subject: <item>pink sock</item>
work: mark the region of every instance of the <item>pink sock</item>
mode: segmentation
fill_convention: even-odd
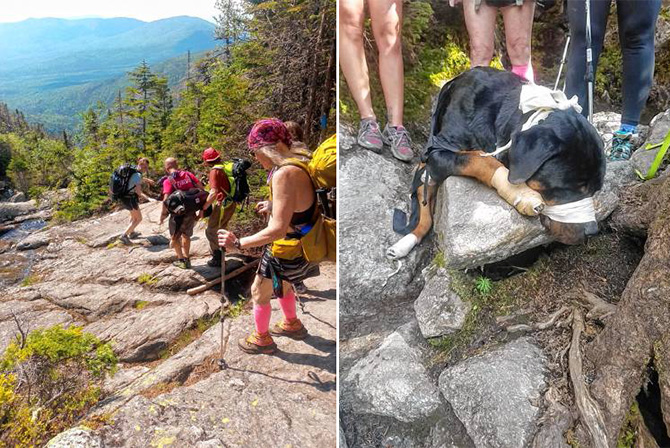
[[[524,78],[534,84],[534,75],[531,62],[525,65],[512,65],[512,72],[519,76]]]
[[[285,292],[284,296],[278,299],[280,305],[286,320],[286,321],[290,321],[296,318],[296,299],[293,290],[289,289],[289,290]]]
[[[272,309],[270,303],[265,305],[255,305],[253,307],[256,330],[259,334],[263,334],[268,332],[271,318],[271,313]]]

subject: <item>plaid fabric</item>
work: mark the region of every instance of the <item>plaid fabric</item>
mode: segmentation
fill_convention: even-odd
[[[257,273],[265,278],[273,280],[273,289],[276,296],[281,298],[284,294],[281,280],[291,283],[301,282],[307,278],[318,276],[320,272],[318,265],[312,264],[302,257],[291,260],[280,259],[272,256],[270,248],[268,246],[264,251]]]
[[[273,118],[256,121],[248,136],[248,146],[250,150],[256,149],[261,147],[275,144],[281,141],[285,144],[290,147],[292,142],[291,136],[285,125],[280,119]]]

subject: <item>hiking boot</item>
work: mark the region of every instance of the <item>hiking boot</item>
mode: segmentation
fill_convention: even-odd
[[[120,237],[119,236],[119,241],[125,245],[131,245],[133,244],[128,235],[124,234]]]
[[[307,292],[308,290],[307,286],[305,285],[303,281],[298,281],[300,282],[296,282],[293,284],[297,293],[299,294],[303,294]]]
[[[269,333],[262,334],[262,335],[254,331],[250,336],[245,339],[239,339],[238,344],[239,348],[246,353],[253,354],[273,354],[277,349],[277,347]]]
[[[383,141],[379,126],[375,118],[365,118],[360,121],[360,125],[357,140],[358,145],[362,146],[363,148],[371,150],[379,154],[383,148]]]
[[[270,334],[274,336],[285,336],[297,340],[302,340],[308,336],[308,332],[302,323],[298,318],[296,318],[289,322],[283,320],[279,323],[276,323],[269,331]]]
[[[632,133],[627,133],[619,131],[613,133],[613,137],[611,149],[608,158],[609,161],[622,161],[630,159],[632,152],[632,144],[631,140],[633,135]]]
[[[173,265],[181,269],[189,269],[191,266],[190,261],[191,260],[183,258],[185,259],[179,259],[173,262]]]
[[[406,162],[413,160],[414,155],[408,131],[402,126],[393,127],[387,124],[382,134],[382,137],[385,144],[389,145],[393,156],[397,159]]]

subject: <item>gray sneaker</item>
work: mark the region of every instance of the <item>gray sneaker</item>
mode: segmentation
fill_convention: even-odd
[[[357,139],[357,143],[364,148],[371,150],[379,154],[383,148],[383,141],[379,126],[375,118],[366,118],[361,120]]]
[[[128,235],[124,234],[120,237],[119,236],[119,241],[125,245],[131,245],[133,244]]]
[[[393,127],[387,124],[383,131],[382,136],[384,143],[390,146],[391,151],[394,157],[401,161],[408,162],[412,160],[415,155],[411,146],[411,140],[408,131],[402,126]]]

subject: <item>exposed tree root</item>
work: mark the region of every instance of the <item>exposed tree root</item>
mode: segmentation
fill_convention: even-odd
[[[505,329],[509,332],[532,331],[541,330],[545,330],[549,328],[554,325],[559,317],[570,310],[567,306],[563,306],[557,311],[551,315],[547,321],[532,325],[521,324],[515,325],[511,325]]]
[[[576,307],[573,311],[573,329],[572,338],[569,356],[569,363],[570,375],[575,396],[575,401],[580,415],[580,419],[586,428],[590,436],[593,448],[608,448],[607,436],[602,414],[598,405],[592,398],[587,388],[583,378],[581,346],[580,345],[580,337],[584,327],[584,321],[580,310]]]
[[[663,415],[663,417],[667,432],[670,436],[670,334],[668,332],[662,340],[655,344],[654,351],[654,361],[659,377],[659,384],[661,392],[661,404]]]

